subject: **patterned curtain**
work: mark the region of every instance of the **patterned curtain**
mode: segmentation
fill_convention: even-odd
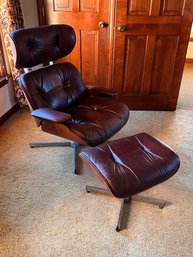
[[[14,85],[15,93],[18,102],[21,108],[22,107],[26,105],[27,105],[24,94],[19,86],[18,78],[19,78],[22,72],[14,67],[14,63],[10,44],[9,39],[8,33],[17,29],[25,27],[24,26],[22,12],[19,0],[0,0],[0,20],[1,28],[3,35],[6,49],[10,66],[11,71]]]

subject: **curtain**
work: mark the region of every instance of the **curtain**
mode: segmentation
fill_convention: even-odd
[[[22,72],[14,67],[13,55],[12,54],[8,33],[17,29],[22,28],[24,27],[24,23],[22,13],[20,2],[19,0],[0,0],[0,18],[1,28],[5,44],[7,54],[9,62],[12,75],[14,88],[17,101],[18,102],[20,107],[27,105],[25,97],[20,87],[19,88],[19,84],[18,80]]]

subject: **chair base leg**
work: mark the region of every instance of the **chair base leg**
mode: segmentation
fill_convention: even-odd
[[[48,147],[62,147],[69,146],[73,148],[74,148],[74,172],[72,173],[77,174],[78,166],[78,150],[77,150],[80,145],[79,143],[72,141],[68,141],[66,142],[36,142],[30,143],[30,148]]]
[[[118,219],[117,224],[115,229],[118,233],[121,229],[121,224],[123,212],[124,207],[125,203],[126,203],[131,199],[129,198],[123,198],[122,200],[121,198],[121,203]]]
[[[61,147],[66,146],[72,146],[72,142],[32,142],[34,143],[30,143],[30,148],[46,147],[58,147],[63,146]]]
[[[86,185],[86,191],[87,193],[96,192],[100,192],[109,193],[109,190],[108,189],[96,187],[92,186]]]
[[[157,199],[150,197],[138,195],[134,195],[134,196],[123,198],[121,200],[121,204],[118,219],[117,224],[115,229],[118,233],[121,229],[121,224],[123,212],[124,206],[127,203],[131,200],[142,202],[154,205],[159,206],[160,209],[164,208],[166,204],[166,201],[159,199]],[[101,192],[110,193],[110,191],[108,189],[100,188],[92,186],[88,186],[87,184],[86,188],[86,192],[88,193],[95,192]]]

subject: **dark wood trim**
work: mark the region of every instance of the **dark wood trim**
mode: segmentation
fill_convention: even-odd
[[[36,0],[37,6],[38,17],[39,23],[40,26],[45,25],[46,25],[45,16],[44,5],[44,1],[42,0]]]
[[[193,36],[191,36],[189,40],[189,42],[193,42]]]
[[[9,80],[12,76],[9,74],[5,75],[7,76],[1,77],[0,78],[0,88],[1,88],[6,85],[7,85]]]
[[[186,63],[193,63],[193,58],[186,58]]]
[[[1,117],[0,118],[0,125],[2,125],[7,119],[11,117],[13,113],[15,113],[18,109],[19,111],[19,107],[20,108],[18,104],[15,104],[12,108]]]
[[[4,78],[0,78],[0,88],[7,84],[8,82],[8,81],[7,77],[2,77]]]

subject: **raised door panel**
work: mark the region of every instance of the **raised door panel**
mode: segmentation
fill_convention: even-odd
[[[146,43],[146,36],[132,37],[127,36],[126,38],[125,49],[125,58],[124,69],[125,67],[124,74],[123,88],[122,91],[123,93],[134,94],[140,94],[143,76],[144,64],[144,59]]]
[[[99,12],[99,0],[84,0],[80,1],[80,11],[85,12]]]
[[[72,0],[54,0],[54,10],[57,11],[72,11]]]
[[[127,15],[149,15],[151,11],[152,4],[152,0],[130,0],[128,1],[127,10]]]
[[[161,5],[161,15],[182,15],[183,13],[184,6],[186,1],[184,0],[179,1],[173,0],[162,0]]]
[[[94,86],[98,85],[102,86],[109,87],[110,83],[110,73],[111,71],[109,62],[112,54],[110,39],[110,28],[111,24],[110,17],[111,8],[110,1],[96,0],[44,0],[46,20],[46,24],[53,24],[58,23],[71,25],[75,29],[76,35],[76,45],[73,51],[65,60],[72,62],[80,71],[82,73],[83,79],[87,86]],[[105,25],[104,27],[100,27],[98,23],[103,21]]]
[[[176,56],[176,51],[178,47],[178,37],[164,36],[158,36],[156,39],[155,44],[154,59],[152,69],[152,76],[150,90],[150,94],[155,95],[168,95],[170,91],[170,87],[172,80],[174,72],[174,68]]]
[[[81,69],[82,75],[85,79],[86,77],[87,85],[97,85],[98,81],[98,40],[99,42],[98,32],[96,31],[81,31],[81,49],[82,65]]]

